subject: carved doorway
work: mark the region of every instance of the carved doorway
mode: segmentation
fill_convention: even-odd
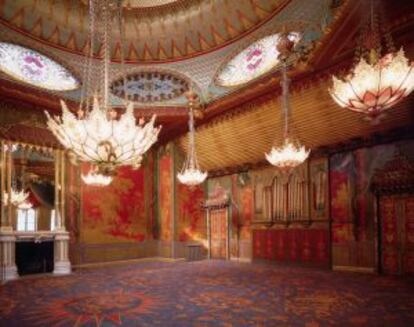
[[[209,196],[204,205],[204,209],[206,210],[207,229],[208,245],[208,259],[230,259],[230,199],[228,193],[217,183],[209,194]]]
[[[379,201],[380,213],[380,257],[381,271],[386,274],[400,275],[407,274],[414,274],[414,196],[381,196]]]
[[[221,209],[215,209],[210,211],[210,235],[211,259],[227,259],[228,230],[227,213],[227,208],[223,208]]]
[[[394,158],[381,169],[377,171],[373,177],[372,184],[372,189],[375,193],[378,201],[376,218],[377,224],[377,253],[378,271],[387,274],[399,275],[408,274],[414,274],[414,163],[402,154],[398,152]]]

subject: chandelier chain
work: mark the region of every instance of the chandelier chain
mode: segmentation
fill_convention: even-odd
[[[120,50],[121,68],[120,68],[123,78],[123,85],[124,97],[125,105],[128,101],[127,86],[127,77],[125,73],[125,56],[124,49],[125,31],[125,27],[123,15],[123,4],[122,6],[123,1],[122,0],[118,0],[117,2],[118,6],[118,24],[120,36]]]
[[[282,89],[282,104],[284,119],[284,138],[288,137],[289,133],[289,118],[290,110],[289,97],[288,99],[289,93],[289,83],[290,83],[289,79],[287,75],[287,61],[285,60],[283,61],[282,70],[282,79],[281,83]]]
[[[94,29],[95,23],[94,0],[89,0],[89,25],[86,42],[87,44],[87,52],[84,63],[83,72],[83,78],[84,78],[82,86],[79,108],[80,111],[84,110],[84,108],[86,112],[90,107],[90,99],[91,93],[90,95],[91,81],[91,70],[93,58],[94,42],[94,37],[95,33]]]
[[[193,109],[192,105],[190,105],[189,112],[189,149],[191,153],[190,157],[190,161],[189,164],[190,168],[195,168],[197,164],[196,154],[195,147],[195,141],[194,122],[194,118]]]
[[[104,48],[103,47],[104,55],[104,76],[103,80],[104,84],[103,86],[104,90],[103,97],[104,97],[103,102],[103,110],[108,112],[109,106],[109,80],[110,66],[109,68],[111,58],[110,57],[110,51],[111,47],[110,43],[109,36],[111,25],[111,21],[109,5],[110,5],[109,0],[104,0],[103,11],[102,11],[104,26],[103,36],[103,40]]]

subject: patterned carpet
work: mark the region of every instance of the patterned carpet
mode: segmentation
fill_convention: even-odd
[[[205,326],[414,326],[414,279],[409,279],[325,271],[316,269],[256,264],[242,264],[220,261],[202,261],[189,263],[141,263],[115,267],[84,270],[65,277],[39,277],[11,282],[0,287],[0,326]]]

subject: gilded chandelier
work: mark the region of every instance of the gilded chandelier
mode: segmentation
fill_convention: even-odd
[[[387,30],[383,35],[387,44],[388,53],[381,58],[381,36],[379,30],[379,22],[374,14],[374,0],[371,0],[371,18],[370,22],[363,32],[360,52],[360,56],[358,62],[348,75],[341,79],[333,76],[333,85],[329,92],[338,105],[353,111],[366,114],[369,120],[378,122],[384,112],[392,107],[403,99],[414,90],[414,61],[411,62],[406,58],[402,49],[396,52],[393,46],[390,34]]]
[[[188,145],[188,153],[185,161],[181,171],[177,175],[178,180],[183,184],[190,186],[198,185],[204,182],[207,177],[207,172],[202,172],[199,167],[196,154],[195,145],[194,116],[194,107],[196,103],[196,95],[190,90],[186,95],[188,99],[189,107],[189,122]]]
[[[290,174],[293,169],[304,162],[308,158],[310,151],[305,148],[300,142],[292,138],[289,131],[289,111],[290,107],[289,102],[289,80],[287,76],[287,59],[293,48],[294,44],[288,37],[288,34],[283,33],[277,46],[283,64],[282,67],[282,79],[281,83],[282,89],[282,106],[284,118],[284,139],[281,146],[273,146],[270,152],[265,154],[266,159],[274,166],[287,173]]]
[[[71,112],[63,100],[61,100],[62,116],[51,118],[47,112],[47,124],[49,128],[66,149],[78,159],[88,162],[97,167],[97,173],[103,176],[111,175],[117,166],[130,165],[136,168],[140,167],[144,154],[157,140],[161,127],[154,128],[155,116],[146,123],[142,118],[137,126],[132,102],[126,103],[126,112],[118,118],[118,113],[111,107],[109,91],[110,56],[110,37],[112,22],[111,14],[116,3],[112,0],[89,0],[90,16],[90,50],[87,67],[85,71],[83,95],[86,99],[82,98],[77,115]],[[100,98],[96,93],[96,85],[94,91],[93,102],[90,101],[93,87],[90,85],[92,54],[94,47],[95,30],[103,29],[102,41],[104,51],[102,84],[100,90]],[[123,35],[122,20],[122,1],[117,1],[119,24],[122,44]],[[97,25],[98,18],[102,20],[102,26]],[[123,51],[121,46],[122,68],[123,66]],[[85,182],[91,181],[91,178],[84,178]]]

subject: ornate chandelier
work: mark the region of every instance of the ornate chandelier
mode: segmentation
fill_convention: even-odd
[[[98,187],[107,186],[112,182],[112,176],[109,176],[101,174],[96,170],[91,169],[86,175],[81,174],[83,175],[81,177],[85,184]]]
[[[186,159],[182,168],[181,172],[177,174],[177,178],[181,183],[189,186],[193,186],[198,185],[204,182],[207,177],[207,172],[202,172],[199,167],[195,147],[195,142],[194,119],[194,115],[193,110],[196,103],[196,96],[191,90],[186,94],[189,104],[189,122],[188,145],[188,153]]]
[[[288,122],[290,105],[289,104],[289,80],[287,76],[287,59],[291,52],[294,45],[292,41],[288,39],[288,34],[282,33],[280,40],[277,46],[283,65],[282,66],[282,79],[281,83],[282,89],[282,106],[284,117],[284,139],[281,146],[273,146],[270,152],[265,154],[266,159],[274,166],[287,173],[290,174],[293,169],[304,162],[308,157],[310,153],[298,140],[294,140],[290,135]]]
[[[381,36],[379,32],[379,22],[374,13],[374,0],[371,0],[371,18],[370,22],[362,33],[362,40],[360,48],[360,56],[358,62],[348,75],[341,79],[333,76],[333,85],[329,92],[338,105],[353,111],[366,114],[369,120],[372,120],[374,123],[379,121],[385,111],[389,109],[399,102],[414,90],[414,61],[410,62],[405,56],[403,49],[396,52],[392,44],[391,36],[389,32],[383,33],[387,46],[388,53],[381,58]]]
[[[28,200],[29,192],[24,192],[24,185],[20,191],[19,191],[16,184],[17,184],[16,178],[14,174],[13,164],[11,169],[12,173],[12,183],[10,191],[10,196],[8,192],[3,193],[3,203],[5,206],[10,205],[14,206],[20,209],[29,209],[32,207],[32,203]],[[18,147],[16,144],[5,144],[5,150],[11,153],[17,151]],[[13,160],[10,161],[13,163]]]
[[[126,106],[126,112],[118,118],[117,112],[111,107],[109,91],[110,49],[111,15],[111,10],[114,6],[114,0],[89,0],[91,27],[91,42],[87,68],[85,73],[84,88],[77,116],[70,111],[61,99],[62,117],[52,117],[46,111],[47,119],[47,125],[63,146],[77,159],[92,163],[102,175],[111,175],[117,166],[131,165],[135,168],[139,168],[144,154],[157,140],[161,127],[154,128],[155,116],[147,123],[142,118],[137,126],[133,105],[130,101]],[[91,77],[92,54],[94,46],[94,31],[98,29],[96,25],[97,18],[102,18],[104,59],[103,64],[103,74],[100,99],[95,93],[92,107],[87,93]],[[118,1],[119,13],[119,22],[122,45],[123,33],[121,25],[122,17],[122,1]],[[123,66],[123,49],[121,45],[121,65]],[[127,101],[127,92],[125,92],[125,101]],[[82,98],[86,95],[86,101]]]
[[[272,147],[270,153],[266,154],[266,159],[273,165],[283,170],[290,170],[303,163],[308,158],[310,151],[303,146],[299,143],[291,140],[287,137],[285,137],[284,142],[281,146],[277,147],[276,146]]]

